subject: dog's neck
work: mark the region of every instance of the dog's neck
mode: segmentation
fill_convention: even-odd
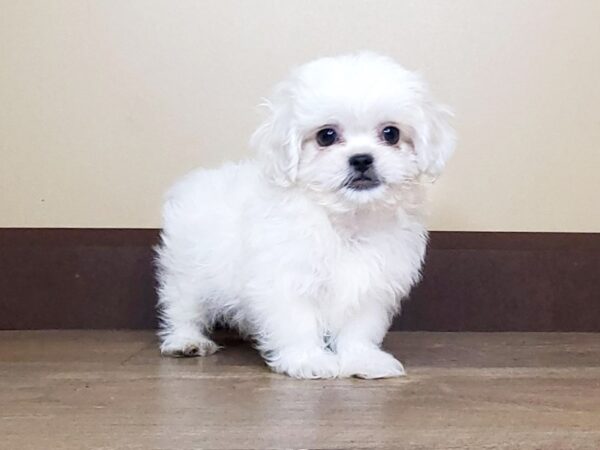
[[[394,197],[370,203],[345,205],[336,204],[333,208],[328,202],[324,207],[325,212],[334,230],[342,237],[353,237],[386,231],[410,228],[416,223],[422,223],[424,219],[424,205],[425,197],[423,188],[413,188],[398,192]]]

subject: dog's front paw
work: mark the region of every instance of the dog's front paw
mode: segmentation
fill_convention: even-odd
[[[281,351],[268,358],[268,363],[272,370],[278,373],[282,373],[295,378],[304,379],[327,379],[339,376],[339,363],[336,355],[328,351],[320,349],[305,351]]]
[[[220,347],[213,341],[205,337],[187,338],[175,336],[167,336],[163,341],[160,347],[161,354],[165,356],[178,357],[186,357],[207,356],[216,352]]]
[[[343,352],[340,356],[340,377],[355,377],[367,379],[373,379],[397,377],[406,375],[403,365],[391,355],[377,348],[370,348]]]

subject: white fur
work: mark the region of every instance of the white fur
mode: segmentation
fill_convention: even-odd
[[[252,338],[271,369],[298,378],[360,377],[375,378],[404,375],[404,368],[394,357],[379,348],[399,304],[419,278],[428,235],[422,223],[423,179],[438,176],[454,147],[454,136],[445,109],[434,104],[420,78],[389,59],[369,52],[332,58],[323,58],[299,67],[277,88],[268,104],[270,115],[250,141],[258,154],[256,159],[211,170],[197,170],[179,181],[167,194],[161,245],[158,251],[162,354],[181,356],[208,355],[218,348],[207,336],[214,323],[222,321]],[[374,167],[384,183],[369,190],[356,191],[343,186],[351,172],[349,156],[367,152],[375,158]],[[314,134],[325,125],[335,126],[342,136],[342,142],[321,149]],[[384,124],[396,124],[401,130],[402,142],[394,147],[383,142],[378,134]]]

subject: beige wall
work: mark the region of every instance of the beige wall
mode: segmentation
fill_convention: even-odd
[[[291,66],[318,56],[367,48],[388,53],[408,67],[419,69],[429,80],[437,97],[454,107],[460,139],[458,150],[446,173],[433,190],[431,226],[439,230],[600,231],[599,189],[600,185],[600,0],[440,0],[416,1],[304,0],[238,1],[0,0],[0,226],[158,227],[161,193],[175,178],[198,165],[212,166],[247,155],[246,142],[259,117],[253,106]]]

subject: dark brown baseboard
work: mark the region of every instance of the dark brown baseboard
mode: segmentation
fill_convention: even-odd
[[[452,331],[600,331],[600,233],[535,233],[433,232],[421,284],[413,290],[393,328],[407,330]],[[152,247],[158,240],[158,231],[154,229],[8,229],[0,229],[0,329],[142,329],[156,327]]]

